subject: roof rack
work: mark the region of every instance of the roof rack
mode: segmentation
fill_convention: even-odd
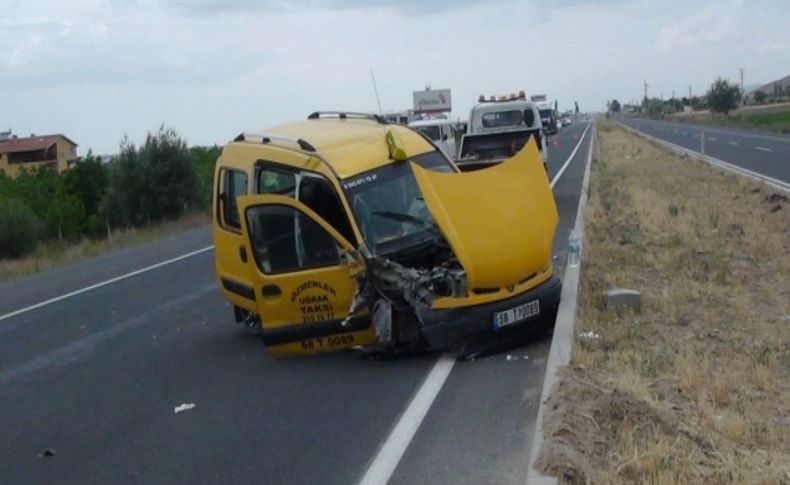
[[[242,133],[233,140],[237,142],[243,141],[252,142],[258,142],[264,144],[272,144],[276,145],[280,142],[285,142],[295,144],[302,150],[309,152],[316,152],[315,147],[308,142],[300,138],[262,133]]]
[[[309,120],[315,119],[319,119],[323,117],[332,117],[340,119],[346,119],[350,118],[361,119],[365,119],[375,121],[380,124],[389,124],[385,118],[376,114],[356,112],[336,111],[317,111],[312,113],[308,117]]]

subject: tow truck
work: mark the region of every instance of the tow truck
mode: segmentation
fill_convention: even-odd
[[[456,163],[462,171],[478,170],[500,163],[518,153],[530,140],[534,140],[545,169],[548,156],[548,148],[537,104],[527,99],[523,90],[517,94],[486,97],[482,95],[478,98],[478,103],[471,109],[468,121],[467,133],[463,135],[459,148]]]

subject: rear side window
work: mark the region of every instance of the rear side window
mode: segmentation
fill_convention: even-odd
[[[241,228],[236,197],[248,194],[248,181],[247,174],[241,171],[223,168],[220,172],[219,208],[218,212],[221,226],[237,230]]]

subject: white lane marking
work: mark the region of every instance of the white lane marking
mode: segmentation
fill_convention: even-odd
[[[728,144],[734,146],[738,146],[738,142],[737,142],[732,141],[728,142]]]
[[[379,450],[375,458],[366,471],[359,483],[361,485],[383,485],[387,483],[436,397],[443,386],[455,363],[456,359],[444,353],[437,361],[401,417]]]
[[[67,293],[0,316],[0,321],[8,319],[13,317],[74,296],[105,286],[109,285],[152,270],[177,262],[213,249],[213,245],[181,255],[128,273]]]
[[[444,384],[457,360],[451,356],[444,354],[436,362],[423,383],[394,427],[360,480],[358,485],[383,485],[388,482],[431,406]],[[551,182],[552,189],[579,149],[592,123],[589,122],[573,151]]]
[[[578,142],[576,146],[568,158],[560,169],[550,183],[550,187],[553,189],[555,185],[570,163],[576,154],[584,139],[588,130],[593,122],[589,122]]]
[[[757,150],[767,152],[772,152],[772,149],[770,148],[758,146],[754,148]]]
[[[708,137],[707,140],[714,142],[716,141],[716,138],[712,137]]]

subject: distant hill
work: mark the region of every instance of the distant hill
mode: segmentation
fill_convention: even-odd
[[[774,93],[774,86],[778,85],[781,86],[782,91],[786,93],[790,91],[790,74],[778,80],[765,84],[754,90],[755,92],[758,91],[764,92],[765,94],[770,95]]]

